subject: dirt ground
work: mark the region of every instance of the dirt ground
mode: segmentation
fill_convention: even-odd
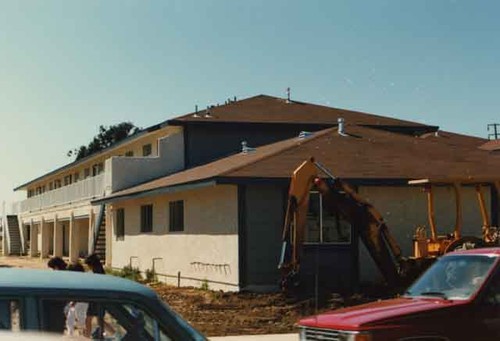
[[[160,284],[150,285],[170,306],[192,325],[206,336],[249,335],[291,333],[296,331],[294,324],[302,317],[344,305],[351,305],[362,301],[360,297],[351,297],[344,299],[337,295],[330,294],[321,299],[321,303],[317,303],[314,299],[294,299],[286,297],[281,293],[262,294],[252,293],[229,293],[191,288],[180,288]],[[32,268],[47,268],[46,261],[27,257],[0,257],[0,267],[5,266]]]
[[[153,286],[162,298],[176,311],[202,333],[207,336],[244,335],[291,333],[295,331],[294,324],[301,317],[311,313],[311,302],[290,302],[281,294],[230,293],[207,291],[195,288],[179,288],[170,286],[158,285]]]

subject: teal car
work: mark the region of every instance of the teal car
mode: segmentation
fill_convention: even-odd
[[[42,332],[80,340],[144,340],[153,341],[176,340],[207,340],[198,332],[163,302],[152,289],[135,282],[112,276],[78,272],[37,270],[1,268],[0,273],[0,330],[7,333],[30,332]]]

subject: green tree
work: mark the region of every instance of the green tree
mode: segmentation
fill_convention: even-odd
[[[124,122],[107,127],[105,126],[99,126],[99,132],[91,141],[87,146],[83,145],[77,148],[71,150],[67,152],[68,157],[75,156],[75,161],[98,152],[113,145],[114,144],[140,131],[140,129],[130,122]]]

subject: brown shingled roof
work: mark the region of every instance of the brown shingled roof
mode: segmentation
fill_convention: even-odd
[[[199,112],[197,117],[192,113],[169,120],[168,123],[173,125],[191,123],[205,123],[209,122],[216,123],[275,123],[298,124],[329,124],[336,125],[338,118],[343,117],[347,123],[354,124],[376,126],[426,127],[427,126],[419,123],[354,111],[323,106],[314,104],[292,101],[289,103],[283,99],[265,95],[259,95],[253,97],[223,105],[209,108],[210,118],[205,118],[206,110]]]
[[[458,144],[452,139],[426,139],[356,126],[349,126],[347,132],[354,136],[344,138],[333,131],[329,134],[313,137],[309,142],[295,148],[280,152],[279,155],[251,164],[236,171],[228,172],[225,176],[238,177],[256,177],[277,178],[290,173],[304,159],[313,156],[334,174],[343,178],[368,179],[414,179],[432,177],[444,178],[449,177],[458,178],[476,176],[497,178],[500,164],[500,158],[479,149],[475,146]]]
[[[432,140],[440,140],[449,144],[460,146],[470,146],[479,147],[483,144],[489,140],[482,138],[474,136],[459,134],[440,130],[438,131],[424,134],[420,135],[420,138]]]
[[[445,139],[426,139],[356,126],[348,126],[346,130],[350,136],[340,136],[334,127],[316,133],[305,139],[294,138],[261,147],[247,154],[240,153],[197,167],[180,172],[118,192],[104,199],[106,201],[114,198],[130,196],[176,185],[212,180],[237,181],[242,178],[279,179],[288,179],[295,168],[306,159],[314,157],[335,175],[347,179],[376,179],[382,181],[392,179],[404,180],[426,178],[465,178],[476,177],[497,179],[500,162],[500,156],[493,155],[474,146],[456,144]]]
[[[481,149],[489,151],[496,151],[500,150],[500,140],[491,140],[478,147]]]

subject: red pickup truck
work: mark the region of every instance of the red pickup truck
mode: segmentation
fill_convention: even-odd
[[[489,340],[500,340],[500,248],[485,248],[450,253],[440,258],[400,297],[337,310],[302,319],[298,323],[300,330],[300,340],[329,341],[387,341],[396,340],[400,341]]]

